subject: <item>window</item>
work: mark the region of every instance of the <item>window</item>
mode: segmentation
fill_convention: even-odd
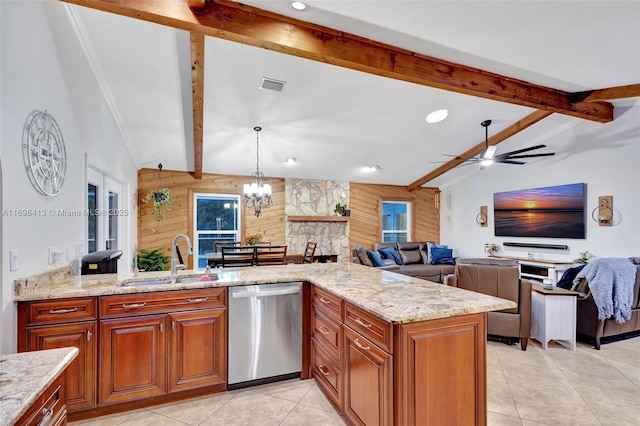
[[[194,222],[195,226],[194,235],[194,252],[197,256],[197,268],[202,268],[206,267],[207,262],[206,258],[208,253],[213,253],[215,250],[214,246],[216,242],[229,241],[240,241],[240,195],[208,194],[194,194],[194,200],[195,206],[194,210],[195,214]]]
[[[405,242],[410,240],[411,231],[410,202],[396,201],[382,201],[382,241],[387,242]]]

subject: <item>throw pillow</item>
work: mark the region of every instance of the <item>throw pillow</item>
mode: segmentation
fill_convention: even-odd
[[[409,264],[422,263],[422,258],[420,254],[420,250],[400,250],[399,253],[403,263],[405,265]]]
[[[448,248],[440,247],[433,247],[431,251],[432,253],[432,264],[456,264],[452,256],[453,250]]]
[[[396,263],[398,265],[402,265],[402,261],[400,257],[394,247],[388,247],[386,248],[381,248],[378,250],[383,258],[393,259]]]
[[[357,245],[354,249],[360,261],[363,265],[373,267],[373,263],[372,262],[369,258],[367,254],[367,251],[364,246],[360,245]]]
[[[367,251],[368,256],[373,263],[373,265],[377,267],[386,265],[378,251]]]
[[[435,263],[432,258],[432,249],[435,248],[449,248],[445,245],[440,245],[433,243],[429,242],[428,241],[426,245],[427,259],[427,263],[431,264],[435,264]]]

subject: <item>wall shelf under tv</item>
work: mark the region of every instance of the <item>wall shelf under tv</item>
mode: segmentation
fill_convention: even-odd
[[[522,278],[548,283],[556,285],[564,272],[568,269],[574,266],[573,262],[548,260],[538,260],[525,258],[505,256],[492,256],[496,258],[510,259],[518,261],[520,268],[520,274]]]

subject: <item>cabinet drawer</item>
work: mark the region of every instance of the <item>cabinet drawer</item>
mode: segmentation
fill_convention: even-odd
[[[321,310],[317,309],[317,305],[314,304],[314,314],[312,320],[312,337],[318,341],[322,341],[326,349],[330,352],[334,359],[341,360],[342,358],[342,326],[341,322],[331,316],[326,314]]]
[[[20,302],[21,309],[26,309],[26,319],[27,325],[34,325],[76,321],[96,320],[96,300],[93,296],[89,298],[78,298],[60,299],[26,302]]]
[[[321,310],[339,319],[341,318],[342,310],[342,299],[339,297],[331,293],[318,288],[317,286],[313,286],[312,295],[312,303],[316,306],[318,310]]]
[[[34,401],[34,402],[24,415],[17,421],[16,425],[34,425],[43,424],[54,424],[64,417],[66,417],[66,407],[64,404],[64,374],[62,374],[51,384],[39,398]]]
[[[322,347],[314,341],[312,345],[312,358],[313,372],[318,384],[333,401],[338,408],[342,409],[342,371],[340,367],[331,361],[331,356],[322,350]]]
[[[149,314],[223,307],[226,306],[226,288],[213,288],[211,289],[202,289],[156,292],[106,296],[100,297],[100,315],[102,319],[123,316],[145,315]]]
[[[345,312],[344,323],[389,353],[393,353],[393,347],[392,324],[385,321],[354,306],[345,302]]]

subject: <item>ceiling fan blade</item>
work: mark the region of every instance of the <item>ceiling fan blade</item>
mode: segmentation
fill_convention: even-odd
[[[473,156],[464,156],[448,154],[443,154],[441,155],[446,156],[453,157],[459,159],[478,159],[477,157]]]
[[[529,151],[546,147],[546,145],[538,145],[530,147],[501,154],[500,153],[497,157],[503,158],[508,157],[514,154],[518,154]]]
[[[504,159],[517,159],[530,158],[541,157],[552,156],[556,154],[554,153],[542,153],[538,154],[533,154],[521,155],[509,156]]]
[[[495,162],[500,163],[509,164],[522,165],[526,164],[525,162],[509,160],[507,159],[497,159],[499,160],[494,160]]]

